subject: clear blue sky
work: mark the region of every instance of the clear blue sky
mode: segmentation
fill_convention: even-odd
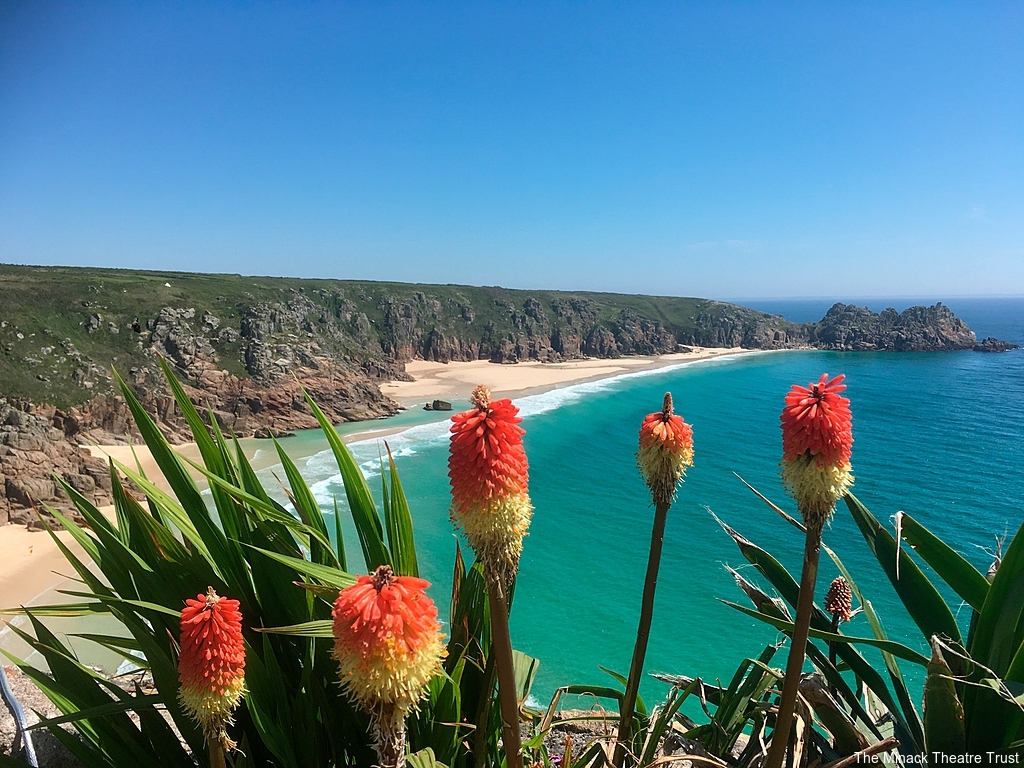
[[[597,290],[718,297],[1024,294],[1024,3],[490,3],[6,2],[0,3],[0,262],[104,266]]]

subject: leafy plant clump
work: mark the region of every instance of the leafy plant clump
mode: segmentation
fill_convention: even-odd
[[[24,609],[31,631],[12,627],[46,663],[49,674],[11,657],[64,714],[41,723],[87,766],[279,766],[289,768],[386,765],[419,768],[545,767],[578,768],[616,764],[644,768],[686,759],[695,765],[764,766],[774,741],[790,766],[819,766],[931,754],[1018,754],[1024,746],[1024,538],[1019,532],[987,577],[909,515],[898,514],[894,536],[849,492],[843,498],[847,509],[923,636],[929,654],[887,639],[882,620],[827,540],[820,545],[843,576],[821,609],[774,556],[722,521],[722,528],[775,595],[734,570],[732,576],[754,607],[727,604],[793,637],[795,606],[809,605],[806,646],[798,650],[792,727],[776,727],[787,676],[775,665],[782,642],[743,660],[727,684],[684,675],[657,675],[669,688],[664,700],[650,709],[636,693],[656,584],[650,582],[630,676],[610,673],[616,684],[564,686],[543,712],[526,706],[539,661],[512,649],[506,630],[516,571],[501,560],[467,559],[457,547],[445,651],[428,662],[425,688],[409,682],[392,731],[383,730],[376,701],[389,705],[385,686],[360,699],[339,684],[335,641],[339,591],[362,585],[344,604],[353,607],[398,583],[405,601],[422,600],[412,514],[391,454],[382,460],[380,508],[356,462],[317,404],[308,399],[336,457],[358,539],[360,562],[348,563],[339,517],[326,517],[291,458],[278,446],[290,510],[267,494],[235,439],[206,424],[166,365],[165,376],[201,452],[202,462],[191,464],[175,453],[128,386],[119,380],[123,396],[172,493],[164,492],[138,468],[111,465],[115,516],[110,520],[71,486],[62,484],[88,525],[84,527],[54,511],[94,565],[79,558],[54,536],[82,585],[66,592],[70,602]],[[181,701],[182,609],[190,598],[190,621],[202,610],[204,593],[209,607],[224,596],[227,615],[241,614],[245,693],[224,710],[212,741]],[[511,405],[481,399],[476,411],[456,417],[482,423],[501,411],[504,446],[517,452],[514,464],[471,458],[489,442],[464,443],[452,472],[487,471],[472,481],[452,479],[469,512],[526,508],[526,466]],[[123,624],[125,634],[84,636],[150,673],[155,689],[128,691],[86,666],[46,626],[45,617],[108,614]],[[681,419],[658,454],[644,454],[646,473],[667,472],[654,498],[663,519],[693,448]],[[916,560],[920,557],[972,611],[966,627]],[[610,702],[609,712],[564,714],[558,709],[565,695],[585,695]],[[641,452],[661,436],[673,416],[668,404],[641,431]],[[871,629],[870,638],[842,633],[855,601]],[[523,529],[512,526],[516,541],[494,550],[490,538],[472,540],[481,550],[520,553]],[[902,670],[911,663],[924,672],[923,700],[912,692]],[[430,606],[404,607],[397,601],[394,609],[434,627]],[[755,491],[801,537],[806,525]],[[880,651],[885,668],[878,670],[861,654],[863,646]],[[190,473],[197,472],[210,486],[209,504]],[[403,652],[388,645],[388,663],[403,664]],[[387,622],[373,628],[381,642],[390,642]],[[191,670],[202,670],[202,654],[191,650]],[[497,497],[485,490],[495,478],[505,485]],[[143,493],[142,502],[128,491],[122,476]],[[572,738],[589,721],[588,739]],[[21,765],[1,755],[0,765]]]

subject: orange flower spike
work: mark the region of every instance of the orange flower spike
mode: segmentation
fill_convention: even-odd
[[[655,504],[667,504],[671,502],[677,485],[684,478],[686,469],[693,465],[693,450],[692,427],[679,416],[674,414],[671,394],[666,392],[662,411],[647,415],[640,428],[637,460],[638,466],[651,492]]]
[[[195,600],[189,599],[181,613],[180,651],[178,664],[180,685],[179,700],[184,710],[200,723],[209,742],[219,742],[228,750],[235,745],[227,738],[226,727],[232,723],[232,712],[243,696],[245,656],[242,632],[242,618],[237,600],[219,597],[211,586],[206,596],[198,595]]]
[[[338,662],[341,683],[346,693],[377,719],[387,709],[394,721],[380,724],[386,728],[397,726],[424,695],[427,683],[439,670],[444,651],[436,607],[424,591],[429,584],[420,578],[395,576],[389,566],[383,564],[371,575],[360,576],[356,584],[341,591],[333,609],[334,656]]]
[[[481,386],[474,390],[471,401],[476,407],[452,417],[449,471],[454,501],[460,512],[465,512],[491,499],[526,493],[528,484],[528,464],[522,442],[523,430],[519,425],[518,408],[507,399],[492,401],[486,387]]]
[[[822,525],[831,513],[836,503],[854,483],[850,461],[852,453],[852,416],[849,400],[839,394],[846,389],[843,374],[829,380],[826,373],[806,387],[793,385],[786,397],[781,419],[783,446],[782,474],[784,483],[796,500],[807,524]]]
[[[817,458],[818,464],[840,464],[849,462],[852,451],[852,417],[849,400],[839,394],[847,388],[842,374],[829,381],[827,374],[823,374],[817,383],[811,384],[806,388],[794,384],[786,397],[786,405],[782,414],[783,446],[785,458],[793,459],[808,451]]]
[[[472,409],[452,417],[449,468],[453,502],[451,509],[452,520],[463,529],[470,544],[484,562],[507,579],[515,573],[533,510],[528,494],[528,463],[522,439],[525,432],[520,426],[519,410],[509,399],[493,400],[487,386],[477,386],[471,397]]]

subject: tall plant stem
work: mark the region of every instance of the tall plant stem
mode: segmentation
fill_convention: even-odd
[[[803,667],[814,600],[814,594],[821,544],[822,522],[807,525],[803,564],[797,610],[782,692],[768,756],[765,768],[781,768],[792,724],[799,682]]]
[[[495,659],[498,675],[498,689],[502,723],[503,739],[507,768],[523,768],[523,758],[519,725],[519,711],[511,641],[508,622],[509,614],[508,603],[505,591],[504,579],[501,575],[488,573],[487,581],[491,607],[490,613],[492,638],[491,651]]]
[[[386,727],[378,727],[376,750],[378,754],[379,768],[405,768],[406,764],[405,748],[406,734],[404,722],[401,722],[396,728],[392,722]],[[390,712],[387,717],[394,717]]]
[[[620,719],[613,762],[616,768],[622,768],[632,733],[632,723],[637,695],[642,675],[652,621],[654,603],[668,509],[671,503],[656,504],[649,556],[641,605],[640,616],[633,656],[625,690],[620,709]]]
[[[225,752],[222,739],[207,739],[211,768],[226,768],[226,763]]]

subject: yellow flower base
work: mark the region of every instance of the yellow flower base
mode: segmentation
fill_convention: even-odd
[[[807,525],[822,525],[832,513],[836,504],[847,492],[853,484],[854,480],[850,463],[837,466],[829,465],[819,466],[817,459],[808,453],[793,459],[783,459],[781,465],[784,484],[797,502],[798,507]]]

